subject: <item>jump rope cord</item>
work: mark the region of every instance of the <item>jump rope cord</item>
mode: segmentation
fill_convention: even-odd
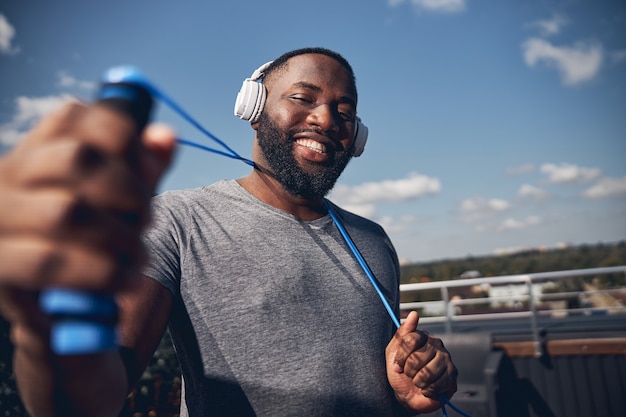
[[[326,200],[324,200],[324,204],[330,216],[347,244],[356,258],[361,267],[366,274],[388,313],[396,328],[399,328],[401,324],[394,311],[390,305],[387,299],[384,295],[373,273],[362,256],[358,248],[349,235],[347,231]],[[471,417],[470,415],[464,412],[452,404],[446,396],[442,394],[438,394],[438,397],[443,415],[443,417],[448,417],[447,411],[444,405],[448,405],[453,409],[463,416],[467,417]]]
[[[366,274],[377,293],[389,315],[397,328],[399,328],[401,324],[394,311],[384,295],[374,275],[349,235],[340,220],[336,215],[326,200],[324,200],[324,204],[330,216],[347,244],[355,256],[362,269]]]
[[[169,107],[205,135],[226,150],[224,151],[206,146],[197,142],[181,138],[177,138],[178,143],[241,161],[253,167],[256,166],[254,162],[246,158],[241,156],[224,142],[218,138],[205,128],[198,122],[178,104],[152,83],[146,79],[141,79],[141,84],[150,91],[151,94]],[[363,270],[366,274],[394,324],[398,329],[401,324],[394,311],[381,289],[374,275],[346,230],[341,221],[336,215],[326,200],[324,200],[324,204],[331,218]],[[449,417],[444,406],[448,405],[464,417],[472,417],[455,406],[442,394],[438,394],[438,399],[440,403],[443,417]]]
[[[443,413],[443,417],[447,417],[447,413],[445,407],[445,405],[447,405],[461,415],[465,417],[472,417],[471,415],[463,411],[453,404],[446,396],[442,394],[438,394],[438,400],[440,401],[441,407]]]
[[[225,151],[209,147],[194,141],[182,138],[177,138],[178,143],[234,159],[239,160],[253,167],[256,166],[254,162],[240,155],[207,129],[205,128],[171,98],[147,79],[142,79],[140,82],[144,88],[148,89],[152,96],[158,99],[165,104],[176,113],[195,127],[206,136],[222,147]]]

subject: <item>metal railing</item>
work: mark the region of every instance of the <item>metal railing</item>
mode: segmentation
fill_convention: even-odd
[[[522,318],[528,318],[537,355],[541,355],[539,334],[538,317],[548,315],[555,317],[576,314],[594,314],[599,311],[606,313],[626,313],[626,306],[619,299],[626,300],[626,287],[607,289],[597,288],[586,282],[584,290],[543,293],[540,286],[565,280],[582,277],[595,277],[611,274],[626,274],[626,265],[619,266],[512,275],[492,277],[470,278],[445,281],[404,284],[399,286],[404,299],[408,293],[439,289],[440,299],[400,303],[400,311],[421,310],[420,323],[444,323],[445,333],[452,333],[452,323],[465,321]],[[450,297],[451,290],[459,291],[461,287],[477,288],[485,293],[492,289],[507,287],[517,289],[517,294],[499,295],[484,294],[480,297],[470,298]],[[600,307],[594,306],[592,302],[580,303],[581,299],[589,300],[600,297],[613,302],[605,303]],[[568,306],[567,300],[577,300],[576,307]],[[488,305],[486,309],[476,313],[478,305]],[[514,305],[515,308],[502,308],[503,305]],[[464,306],[470,306],[469,311],[464,311]],[[561,307],[553,307],[560,302]]]

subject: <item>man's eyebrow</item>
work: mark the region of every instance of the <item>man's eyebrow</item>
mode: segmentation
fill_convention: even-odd
[[[316,92],[322,92],[322,89],[318,86],[317,85],[306,82],[297,82],[292,85],[295,87],[303,88],[312,90]]]
[[[317,85],[306,82],[297,82],[292,85],[295,87],[307,89],[317,92],[322,92],[322,89],[318,86]],[[343,96],[339,99],[341,103],[346,103],[356,107],[356,103],[354,99],[348,96]]]

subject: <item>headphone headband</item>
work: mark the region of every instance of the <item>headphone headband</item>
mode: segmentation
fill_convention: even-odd
[[[264,71],[275,61],[269,61],[261,66],[255,70],[249,79],[249,80],[256,81],[260,80],[265,74],[264,75]]]

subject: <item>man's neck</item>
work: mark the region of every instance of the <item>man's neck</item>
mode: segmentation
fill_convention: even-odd
[[[250,193],[263,202],[288,213],[304,221],[310,221],[318,219],[327,214],[327,212],[322,199],[311,200],[291,195],[276,179],[256,168],[253,172],[246,176],[237,180],[240,185]]]

